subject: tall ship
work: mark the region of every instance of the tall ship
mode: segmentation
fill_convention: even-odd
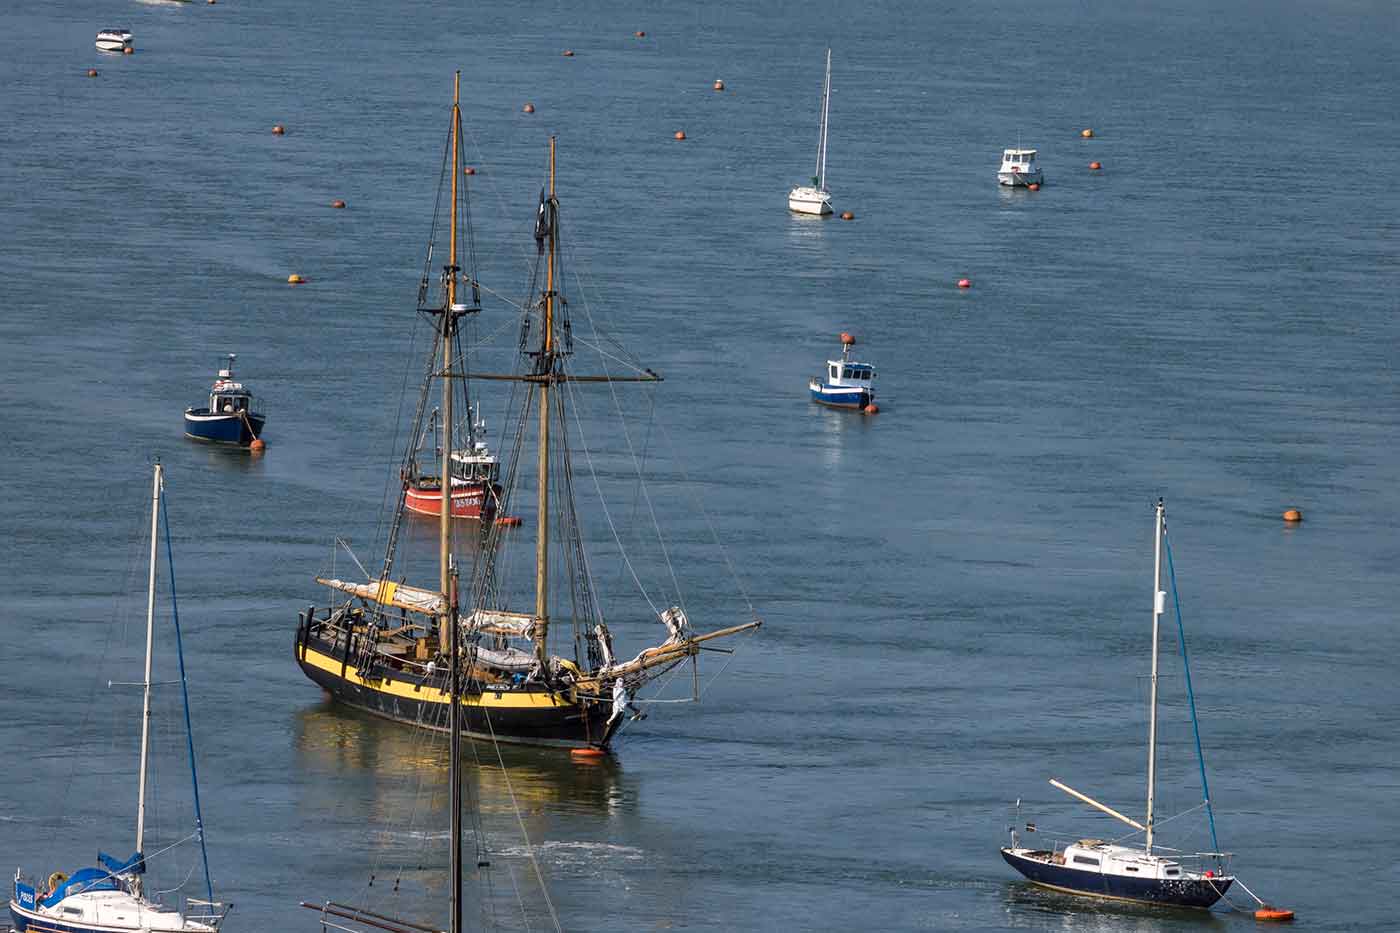
[[[632,698],[643,685],[712,648],[706,642],[759,628],[760,618],[702,633],[693,631],[684,609],[674,605],[655,613],[666,638],[627,659],[619,658],[594,585],[598,569],[591,566],[575,508],[574,465],[570,447],[570,401],[575,391],[592,383],[659,382],[660,376],[639,366],[629,375],[573,374],[569,368],[575,339],[562,289],[559,202],[555,189],[555,140],[550,138],[548,187],[541,192],[534,227],[536,251],[528,300],[521,309],[519,349],[514,373],[470,373],[470,378],[515,384],[512,451],[498,494],[500,510],[508,510],[522,478],[523,449],[532,432],[535,448],[533,605],[515,606],[502,559],[518,534],[503,522],[467,524],[475,546],[465,579],[454,549],[454,520],[449,497],[439,496],[437,578],[433,585],[413,584],[395,576],[409,484],[404,485],[390,524],[384,558],[377,572],[361,581],[316,577],[332,593],[332,605],[300,612],[294,643],[295,658],[305,675],[341,703],[406,724],[447,730],[452,707],[457,706],[463,734],[479,739],[575,749],[579,754],[604,754],[623,722],[639,716]],[[460,262],[473,253],[461,151],[461,109],[455,93],[441,189],[450,192],[446,255],[435,290],[424,276],[417,311],[434,323],[434,344],[402,469],[409,476],[435,385],[439,393],[436,454],[440,489],[452,489],[458,466],[453,459],[458,390],[468,379],[461,323],[481,310],[481,284]],[[447,670],[461,671],[455,704]],[[556,581],[551,556],[562,556],[563,572]],[[551,602],[553,581],[568,597]],[[430,239],[427,268],[431,270],[435,245]],[[553,653],[561,641],[573,650]]]

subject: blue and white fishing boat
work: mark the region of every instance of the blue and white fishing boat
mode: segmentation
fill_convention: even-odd
[[[199,805],[198,787],[177,611],[173,612],[192,779],[194,786],[194,828],[185,841],[198,841],[204,869],[206,899],[185,898],[173,906],[145,893],[144,879],[147,869],[145,847],[147,780],[150,743],[152,668],[156,569],[161,515],[162,467],[157,463],[154,473],[150,564],[148,582],[144,689],[135,853],[123,861],[99,852],[96,867],[79,868],[70,876],[61,871],[51,872],[43,883],[36,883],[17,869],[9,909],[14,930],[20,933],[214,933],[231,907],[214,901],[204,846],[202,818]],[[170,537],[166,526],[166,547],[169,554]]]
[[[1225,895],[1236,879],[1228,871],[1229,854],[1218,852],[1184,853],[1155,844],[1158,699],[1159,631],[1167,594],[1162,590],[1162,561],[1165,538],[1165,508],[1160,498],[1156,506],[1153,610],[1146,807],[1145,820],[1138,821],[1052,778],[1051,785],[1129,826],[1144,837],[1141,846],[1087,837],[1062,846],[1030,847],[1021,845],[1016,824],[1011,827],[1011,846],[1000,849],[1005,861],[1035,884],[1066,893],[1176,907],[1209,908]],[[1203,762],[1201,772],[1204,806],[1209,817],[1212,846],[1218,848]],[[1186,679],[1194,729],[1195,711],[1188,666]],[[1035,824],[1027,824],[1026,831],[1035,832]],[[1198,759],[1200,746],[1197,732]]]
[[[826,374],[812,378],[808,384],[812,400],[820,404],[845,409],[864,410],[874,403],[873,382],[876,376],[873,365],[850,359],[851,348],[855,343],[855,339],[850,333],[841,333],[843,352],[840,360],[828,360]]]
[[[233,367],[237,355],[228,353],[226,366],[218,371],[218,377],[211,387],[208,406],[203,408],[187,408],[184,414],[185,435],[198,440],[246,446],[261,438],[266,416],[253,410],[253,394],[247,387],[234,379]]]

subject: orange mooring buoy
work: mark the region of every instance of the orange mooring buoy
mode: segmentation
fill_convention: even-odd
[[[1282,517],[1285,522],[1290,523],[1298,523],[1302,521],[1302,515],[1300,511],[1296,509],[1289,509],[1284,511]]]
[[[306,281],[304,277],[299,274],[289,274],[287,278],[287,283],[293,285],[302,284]]]
[[[535,108],[532,103],[526,102],[521,110],[525,113],[530,114],[535,112]]]
[[[716,79],[713,85],[713,89],[716,91],[723,91],[725,87],[723,80]]]
[[[562,57],[574,57],[574,51],[570,49],[567,49],[562,52]]]
[[[1292,921],[1294,918],[1294,911],[1273,907],[1269,905],[1263,905],[1260,909],[1256,910],[1254,914],[1255,919],[1261,921]]]
[[[684,131],[676,131],[674,134],[674,138],[677,140],[684,140],[687,138]]]
[[[346,202],[340,199],[336,199],[331,202],[331,207],[337,209],[342,209],[346,207]]]
[[[605,750],[595,747],[573,748],[570,753],[573,758],[581,760],[596,760],[604,758],[607,753]]]
[[[91,68],[87,72],[87,77],[98,77],[98,70]]]
[[[465,166],[463,170],[463,175],[476,175],[476,169],[471,166]]]
[[[1040,190],[1040,183],[1031,183],[1027,186],[1029,191],[1036,191]]]
[[[281,124],[277,124],[273,126],[271,131],[273,135],[285,135],[285,128]]]
[[[128,45],[123,48],[123,54],[129,55],[134,54],[134,47]]]
[[[960,278],[957,283],[957,287],[961,289],[967,289],[971,287],[972,283],[969,278]]]
[[[1089,170],[1097,171],[1102,169],[1101,163],[1097,161],[1094,161],[1089,164]]]
[[[878,405],[872,402],[864,407],[863,412],[868,415],[874,415],[879,413],[879,409]]]
[[[634,36],[638,38],[643,38],[647,35],[645,31],[634,31]]]
[[[840,219],[847,221],[850,221],[855,219],[854,213],[849,211],[841,212]]]
[[[1094,134],[1093,130],[1089,128],[1085,128],[1081,133],[1082,138],[1093,138]]]
[[[251,452],[262,452],[266,446],[265,441],[259,438],[254,438],[249,446]]]

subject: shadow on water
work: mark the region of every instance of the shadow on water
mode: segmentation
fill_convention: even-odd
[[[1007,881],[1002,888],[1001,900],[1008,927],[1026,926],[1045,927],[1044,920],[1056,921],[1065,928],[1094,933],[1125,933],[1129,931],[1160,931],[1164,929],[1199,930],[1226,929],[1226,916],[1217,911],[1171,908],[1076,896],[1039,887],[1028,882]]]

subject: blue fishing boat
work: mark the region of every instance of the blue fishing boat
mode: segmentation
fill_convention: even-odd
[[[825,375],[813,377],[810,381],[809,387],[812,400],[820,404],[843,409],[863,410],[872,405],[874,401],[873,382],[876,376],[873,365],[850,359],[851,348],[855,343],[855,339],[850,333],[841,333],[843,348],[841,360],[828,360]]]
[[[194,829],[183,841],[198,841],[204,872],[204,899],[186,897],[174,905],[163,898],[175,891],[149,892],[145,883],[148,862],[145,852],[148,786],[148,763],[151,740],[152,653],[157,559],[163,511],[161,501],[163,470],[158,462],[154,469],[146,640],[141,729],[139,783],[134,854],[123,860],[99,852],[96,867],[82,867],[70,875],[56,870],[39,882],[16,870],[9,912],[16,933],[216,933],[231,906],[214,900],[204,840],[182,650],[172,581],[172,606],[187,738],[193,787]],[[152,853],[152,858],[175,849],[177,842]],[[170,554],[169,529],[166,523],[165,546]]]
[[[260,439],[265,422],[265,416],[253,410],[254,398],[251,390],[235,379],[233,371],[236,354],[227,354],[227,365],[218,371],[218,377],[211,387],[208,406],[201,408],[187,408],[184,414],[185,436],[204,441],[247,446]]]

